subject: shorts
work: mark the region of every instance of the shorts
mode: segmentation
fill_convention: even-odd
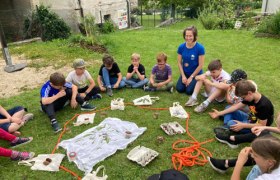
[[[16,113],[22,110],[24,110],[24,108],[20,106],[17,106],[9,110],[6,111],[12,116]],[[7,123],[0,124],[0,128],[1,128],[6,131],[8,132],[8,128],[10,127],[11,123],[9,122]],[[6,117],[0,114],[0,119],[6,119]]]
[[[216,101],[220,103],[224,101],[225,101],[226,97],[224,96],[222,97],[215,98]],[[215,92],[217,88],[215,87],[211,87],[210,91],[211,92],[207,93],[208,97]]]

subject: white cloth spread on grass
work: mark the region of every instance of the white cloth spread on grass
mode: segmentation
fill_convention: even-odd
[[[104,120],[97,126],[87,130],[81,134],[71,139],[62,141],[59,145],[60,146],[67,150],[68,159],[74,161],[78,168],[86,173],[91,172],[94,165],[115,153],[119,149],[125,149],[129,143],[133,142],[137,137],[144,133],[146,127],[139,128],[135,123],[119,120],[121,119],[108,117]],[[131,135],[128,139],[126,136],[126,131],[131,132]],[[68,156],[72,153],[76,155],[74,159]]]
[[[39,154],[38,156],[31,159],[18,162],[19,165],[33,166],[31,168],[31,170],[35,170],[52,171],[59,171],[59,167],[61,163],[62,159],[66,156],[63,154]],[[51,159],[51,161],[48,165],[44,165],[44,160],[45,162],[47,158]]]

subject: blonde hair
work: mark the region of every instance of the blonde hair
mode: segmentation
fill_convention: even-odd
[[[133,58],[140,60],[140,54],[136,53],[133,53],[131,56],[131,60],[135,59]]]

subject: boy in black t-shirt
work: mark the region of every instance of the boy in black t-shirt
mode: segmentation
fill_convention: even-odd
[[[145,73],[145,69],[143,65],[141,64],[140,63],[140,55],[136,53],[133,53],[131,57],[131,64],[128,68],[126,77],[123,78],[123,79],[128,86],[131,86],[131,88],[141,88],[148,83],[149,80],[146,78]]]
[[[105,55],[103,58],[103,64],[100,68],[99,73],[97,80],[99,86],[101,91],[105,91],[106,89],[108,97],[109,96],[113,96],[112,88],[117,89],[117,88],[119,89],[125,86],[125,82],[122,79],[122,75],[118,66],[116,62],[114,62],[114,58],[109,55]]]
[[[224,116],[224,121],[229,125],[230,123],[230,128],[232,131],[245,133],[246,134],[229,135],[225,135],[217,133],[216,138],[219,142],[227,144],[232,148],[237,148],[240,143],[248,142],[252,142],[257,136],[251,132],[251,128],[258,126],[269,126],[273,123],[274,108],[270,100],[266,97],[257,91],[256,85],[253,81],[247,80],[240,80],[236,85],[235,94],[243,99],[243,101],[236,104],[222,111],[218,111],[214,109],[214,111],[209,113],[212,118],[216,118],[220,116]],[[249,114],[239,110],[248,105],[250,110]]]

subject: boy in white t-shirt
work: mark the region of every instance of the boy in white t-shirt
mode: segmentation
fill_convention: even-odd
[[[202,95],[208,98],[193,110],[198,113],[204,112],[212,101],[215,100],[219,102],[223,102],[225,99],[226,90],[228,89],[228,84],[227,86],[226,81],[230,80],[230,76],[227,72],[222,69],[222,65],[220,60],[214,60],[208,64],[208,71],[201,75],[196,76],[195,78],[197,81],[194,91],[192,95],[186,103],[185,106],[187,106],[191,107],[198,104],[197,100],[197,96],[202,86],[204,85],[205,91]],[[210,79],[207,78],[210,77]]]
[[[75,59],[73,63],[73,67],[75,70],[70,72],[67,77],[65,81],[70,82],[78,87],[78,92],[82,98],[84,98],[85,101],[87,101],[91,99],[101,99],[102,97],[100,93],[100,88],[96,86],[94,81],[90,74],[85,68],[85,61],[82,59]]]

